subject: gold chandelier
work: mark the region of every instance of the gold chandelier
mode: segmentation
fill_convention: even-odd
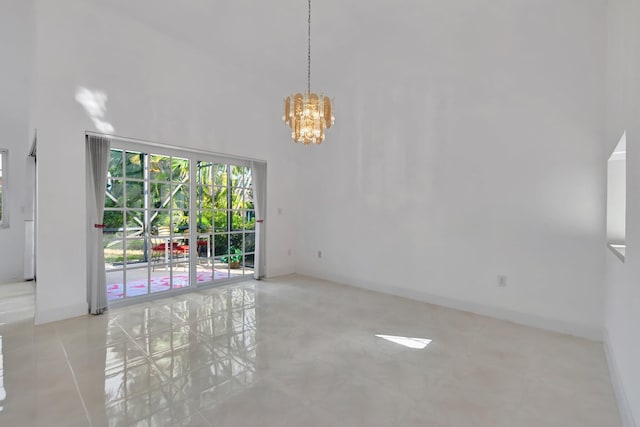
[[[311,71],[311,0],[308,0],[308,73],[307,91],[303,94],[299,93],[286,97],[285,102],[283,120],[292,130],[292,138],[296,143],[301,142],[306,145],[313,144],[319,144],[323,142],[325,138],[325,130],[331,127],[335,120],[333,114],[332,103],[331,99],[321,94],[312,93],[310,89]]]

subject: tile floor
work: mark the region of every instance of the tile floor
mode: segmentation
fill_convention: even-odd
[[[31,282],[21,282],[4,284],[0,284],[0,326],[11,323],[27,320],[32,320],[34,316],[35,301],[34,297],[35,291],[35,285],[32,280]]]
[[[103,316],[89,316],[37,327],[27,320],[0,326],[2,361],[0,368],[0,426],[456,426],[557,426],[604,427],[620,425],[601,344],[444,308],[297,276],[291,276],[262,282],[251,281],[112,310]],[[375,336],[421,338],[425,341],[394,339],[424,349],[412,348]]]

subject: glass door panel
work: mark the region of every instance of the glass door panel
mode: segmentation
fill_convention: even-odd
[[[105,223],[104,242],[105,266],[108,272],[108,299],[112,301],[182,288],[190,286],[191,261],[189,239],[189,228],[191,207],[190,194],[190,159],[140,151],[130,151],[114,148],[111,152],[105,199]]]
[[[146,265],[142,267],[129,266],[125,270],[125,279],[126,285],[125,292],[125,297],[128,298],[137,296],[146,295],[149,293],[149,273]]]
[[[123,287],[124,279],[123,280],[124,270],[106,270],[106,280],[108,296],[110,301],[114,301],[121,300],[125,297],[124,292],[124,285]]]
[[[161,263],[152,265],[150,275],[150,293],[156,293],[166,291],[170,289],[171,283],[171,268],[170,264]]]
[[[251,170],[246,166],[214,162],[198,161],[197,181],[197,206],[196,219],[200,234],[198,252],[197,283],[206,283],[219,281],[245,275],[245,228],[255,227],[255,217],[253,209]]]
[[[196,279],[196,284],[210,283],[213,279],[213,248],[212,244],[213,222],[213,178],[214,170],[212,162],[198,161],[196,165],[196,213],[195,217],[197,232],[197,236]]]
[[[253,254],[248,254],[244,256],[243,275],[253,275],[254,273],[254,263],[255,255]]]

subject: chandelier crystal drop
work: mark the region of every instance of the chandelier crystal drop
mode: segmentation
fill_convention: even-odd
[[[292,130],[292,138],[296,143],[300,142],[306,145],[313,144],[319,144],[323,142],[325,138],[325,130],[331,127],[335,120],[333,113],[332,102],[330,98],[320,94],[312,93],[310,87],[311,65],[311,0],[308,0],[308,46],[307,89],[305,93],[297,93],[287,97],[285,100],[283,120]]]

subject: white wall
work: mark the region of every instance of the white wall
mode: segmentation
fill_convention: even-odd
[[[439,2],[372,2],[351,25],[357,32],[316,32],[315,88],[335,97],[336,123],[322,146],[299,151],[298,205],[301,220],[298,236],[297,272],[303,273],[595,338],[601,337],[603,318],[602,304],[605,179],[607,161],[603,161],[604,114],[605,4],[601,1],[567,0],[516,1],[506,0],[488,2],[467,0]],[[315,29],[333,25],[333,15],[326,13],[324,25],[316,20]],[[497,275],[507,275],[507,287],[497,287]]]
[[[213,48],[207,53],[199,46],[136,18],[136,12],[127,10],[127,2],[107,2],[80,0],[47,1],[37,1],[36,20],[37,28],[34,119],[38,129],[39,195],[38,281],[36,307],[36,322],[44,322],[86,313],[85,164],[84,131],[96,129],[83,108],[74,99],[78,87],[104,91],[108,96],[105,120],[114,126],[116,134],[174,145],[267,160],[268,166],[267,275],[273,275],[294,272],[294,261],[287,251],[292,248],[295,220],[295,165],[292,148],[287,142],[287,133],[280,121],[280,101],[288,89],[260,73],[261,43],[233,43],[234,38],[243,38],[243,28],[225,32],[227,39],[213,37],[206,42]],[[175,3],[146,1],[136,3],[150,14],[175,10]],[[202,19],[201,24],[188,21],[179,23],[181,28],[198,27],[211,20],[194,12],[192,20]],[[245,15],[230,10],[232,23],[242,22]],[[226,16],[216,16],[223,24],[226,20]],[[265,31],[258,24],[255,31]]]
[[[30,77],[32,67],[34,30],[33,23],[33,2],[25,0],[3,0],[0,4],[0,41],[9,41],[0,43],[0,124],[0,148],[8,148],[10,161],[8,178],[9,192],[7,199],[9,219],[9,228],[0,228],[0,283],[23,281],[24,219],[32,219],[32,199],[29,194],[30,187],[27,183],[27,173],[33,173],[32,167],[27,159],[30,146],[32,133],[29,129]]]
[[[640,3],[636,0],[610,0],[608,10],[607,107],[607,130],[604,149],[611,152],[626,129],[627,139],[626,257],[624,263],[607,250],[603,249],[606,253],[605,318],[606,344],[611,369],[625,426],[635,426],[640,420],[640,343],[638,337],[638,327],[640,320],[640,153],[638,149],[640,142],[640,82],[638,75],[640,68]]]

